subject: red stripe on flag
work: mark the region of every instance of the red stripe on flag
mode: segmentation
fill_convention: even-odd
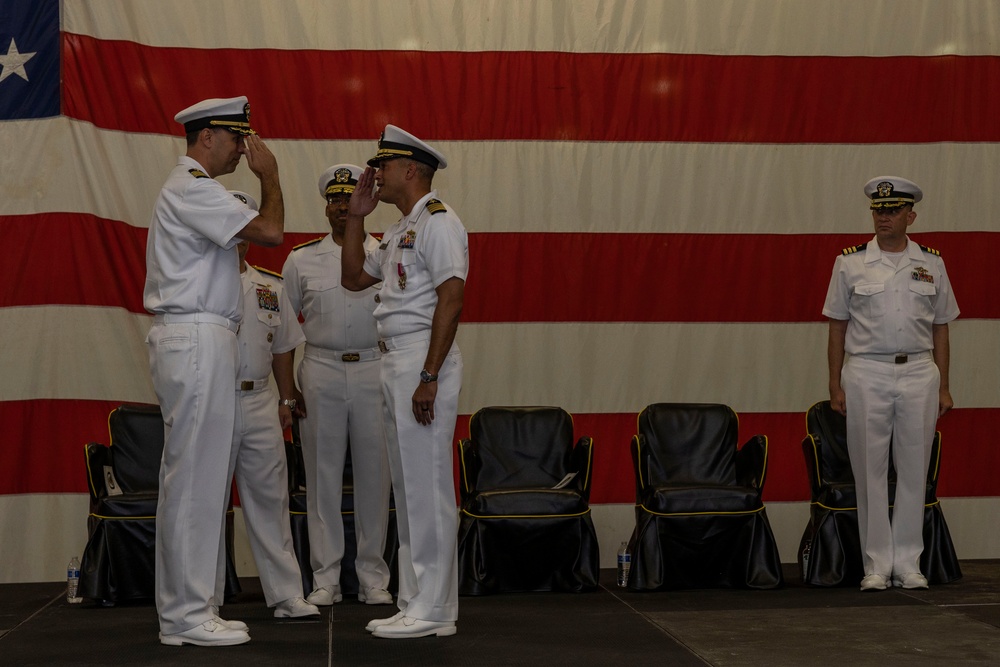
[[[868,240],[855,235],[813,234],[788,235],[583,233],[475,233],[470,235],[470,269],[463,322],[822,322],[821,311],[835,258],[842,248]],[[0,231],[7,241],[0,252],[0,282],[19,287],[2,291],[0,306],[28,306],[49,304],[114,306],[141,313],[145,268],[145,229],[84,214],[52,213],[26,216],[0,216]],[[914,235],[914,239],[942,251],[964,318],[1000,319],[1000,277],[983,271],[1000,253],[1000,232],[942,232]],[[248,258],[251,263],[279,272],[293,246],[321,235],[316,233],[287,233],[284,245],[274,248],[253,247]],[[72,279],[53,279],[55,266]],[[44,252],[23,253],[23,248],[45,248]]]
[[[892,143],[1000,140],[1000,124],[995,123],[995,109],[1000,108],[1000,56],[877,57],[781,56],[741,56],[536,52],[341,51],[155,47],[64,33],[62,40],[64,114],[105,128],[179,135],[174,113],[204,98],[248,95],[253,108],[252,123],[264,136],[303,139],[374,139],[388,121],[435,140],[516,140],[783,143]]]
[[[120,402],[79,400],[0,401],[0,424],[5,425],[0,436],[5,443],[19,443],[6,449],[5,465],[0,468],[0,495],[34,493],[87,493],[87,481],[83,448],[85,442],[108,442],[107,416]],[[944,417],[938,427],[943,435],[939,496],[967,497],[1000,495],[1000,479],[992,472],[1000,468],[1000,448],[993,446],[993,426],[1000,417],[1000,408],[983,409],[956,409]],[[575,437],[591,436],[595,441],[591,503],[632,503],[635,499],[635,485],[629,446],[636,427],[636,414],[574,414]],[[766,501],[800,501],[809,499],[808,483],[800,443],[805,434],[805,413],[741,413],[740,418],[740,445],[757,433],[768,435],[768,471],[764,495]],[[468,415],[459,416],[455,441],[468,436]]]

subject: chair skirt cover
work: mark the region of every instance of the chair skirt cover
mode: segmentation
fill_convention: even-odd
[[[858,586],[864,575],[856,509],[834,509],[813,503],[811,507],[810,520],[800,542],[798,560],[804,584],[827,587],[844,586]],[[936,502],[925,506],[923,529],[924,550],[920,559],[920,569],[931,584],[943,584],[962,578],[962,572],[940,504]],[[808,545],[808,563],[803,556]]]
[[[115,517],[108,512],[116,499],[98,508],[90,522],[91,532],[81,560],[80,596],[107,604],[155,598],[155,552],[156,530],[155,522],[156,494],[134,494],[148,497],[143,499],[133,498],[132,505],[136,515]],[[226,515],[226,566],[225,597],[228,601],[241,590],[233,557],[234,516],[231,510]],[[145,502],[146,507],[138,507]]]
[[[590,511],[577,516],[533,517],[516,516],[476,517],[462,511],[458,537],[459,591],[460,595],[479,595],[508,592],[538,592],[545,591],[582,592],[596,590],[599,581],[600,559],[598,542]]]
[[[735,514],[670,515],[653,514],[641,506],[636,509],[637,523],[630,543],[631,561],[628,588],[637,591],[649,591],[684,588],[723,587],[765,589],[780,586],[783,582],[780,557],[765,510]]]

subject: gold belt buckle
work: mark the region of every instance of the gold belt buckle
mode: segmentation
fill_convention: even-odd
[[[244,391],[249,391],[254,389],[254,381],[241,381],[240,389]]]
[[[382,353],[386,353],[390,350],[389,349],[384,340],[379,340],[378,345],[379,348]]]
[[[896,364],[902,364],[907,363],[908,358],[908,354],[896,354],[894,362]]]
[[[356,353],[347,353],[342,355],[342,361],[347,362],[355,362],[360,361],[360,354]]]

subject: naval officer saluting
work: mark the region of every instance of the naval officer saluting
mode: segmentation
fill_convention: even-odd
[[[161,644],[234,645],[250,640],[245,623],[222,620],[212,603],[219,559],[220,536],[230,485],[228,474],[236,405],[234,393],[239,355],[236,334],[243,315],[242,292],[236,245],[240,239],[266,246],[280,245],[283,239],[284,209],[276,158],[250,127],[248,98],[207,99],[179,112],[174,119],[183,125],[188,148],[166,180],[155,205],[147,240],[144,307],[155,316],[147,338],[152,379],[165,422],[165,443],[161,464],[156,526],[155,592]],[[215,177],[233,172],[244,155],[261,188],[260,211],[253,211],[232,196]]]

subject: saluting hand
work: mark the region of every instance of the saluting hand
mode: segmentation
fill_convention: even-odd
[[[255,134],[244,137],[244,152],[246,156],[248,166],[253,173],[260,179],[270,176],[276,176],[278,171],[277,161],[274,155],[259,136]]]
[[[358,180],[349,202],[348,211],[349,215],[365,217],[373,211],[379,202],[379,196],[374,187],[375,183],[374,175],[376,170],[369,166],[365,170]]]

